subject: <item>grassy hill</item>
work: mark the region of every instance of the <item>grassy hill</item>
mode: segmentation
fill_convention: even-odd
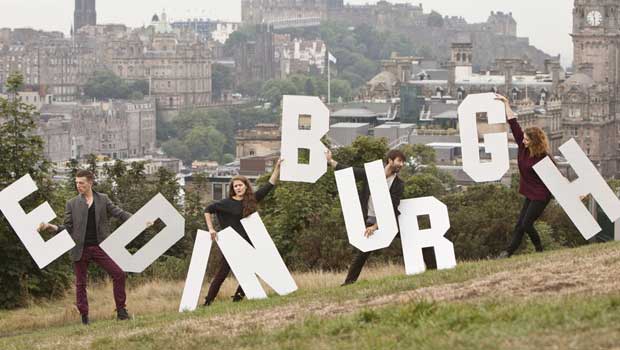
[[[225,284],[220,301],[191,313],[177,313],[184,282],[155,281],[131,287],[128,291],[128,308],[135,318],[128,322],[115,322],[111,287],[108,283],[89,288],[92,324],[88,327],[81,326],[71,293],[63,300],[32,306],[26,309],[0,312],[0,349],[263,349],[380,349],[611,349],[620,347],[620,243],[610,243],[515,257],[511,259],[462,263],[454,270],[429,272],[415,276],[405,276],[403,266],[379,266],[365,271],[357,285],[338,287],[345,275],[334,273],[311,273],[294,275],[300,290],[284,298],[273,295],[267,300],[232,303],[228,299],[235,287],[232,279]]]

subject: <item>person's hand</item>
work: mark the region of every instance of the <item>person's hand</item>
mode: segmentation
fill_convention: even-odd
[[[332,159],[333,161],[332,154],[331,150],[327,149],[325,152],[325,155],[328,163],[331,163]]]
[[[378,228],[378,227],[376,224],[366,228],[364,235],[367,239],[368,238],[373,235]]]
[[[335,168],[337,163],[333,158],[333,156],[331,150],[327,149],[325,152],[326,159],[328,164],[331,166]]]
[[[515,113],[512,110],[510,106],[509,100],[504,96],[500,94],[495,94],[495,100],[501,101],[504,103],[507,120],[515,119],[516,117]]]
[[[275,166],[275,170],[280,170],[281,166],[281,165],[284,160],[283,158],[279,158],[276,163]]]
[[[45,223],[44,224],[43,222],[38,225],[37,230],[40,233],[46,231],[47,231],[48,227],[49,224]]]
[[[508,99],[504,96],[500,94],[495,94],[495,99],[501,101],[506,104],[510,103],[509,102]]]
[[[212,241],[217,241],[218,237],[217,235],[217,231],[213,230],[209,230],[209,232],[211,236]]]
[[[56,225],[51,224],[42,222],[38,225],[37,230],[40,234],[42,232],[55,231],[58,229]]]

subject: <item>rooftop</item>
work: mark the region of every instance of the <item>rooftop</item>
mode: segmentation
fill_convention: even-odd
[[[342,123],[337,123],[330,126],[330,129],[337,128],[353,128],[368,127],[369,125],[369,123],[354,123],[340,122]]]
[[[345,117],[368,118],[376,118],[381,115],[370,110],[363,108],[345,108],[337,111],[331,114],[331,117]]]

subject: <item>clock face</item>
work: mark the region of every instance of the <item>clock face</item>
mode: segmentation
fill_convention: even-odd
[[[601,24],[602,20],[602,16],[600,12],[598,11],[592,11],[587,14],[587,18],[586,18],[589,25],[594,26],[598,26]]]

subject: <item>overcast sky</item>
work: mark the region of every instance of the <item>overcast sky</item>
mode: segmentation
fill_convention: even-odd
[[[518,24],[518,35],[529,37],[532,44],[552,55],[562,54],[562,64],[569,65],[572,61],[572,43],[569,34],[572,27],[572,1],[564,0],[426,0],[412,1],[392,0],[392,2],[422,3],[426,13],[434,9],[443,15],[462,16],[470,23],[485,21],[491,11],[512,12]],[[190,17],[207,17],[213,19],[240,21],[241,13],[241,0],[177,0],[173,1],[159,0],[97,0],[98,23],[123,23],[133,27],[149,23],[153,14],[164,9],[173,20]],[[58,30],[68,33],[73,19],[74,0],[0,0],[0,27],[29,27],[48,30]],[[377,1],[357,0],[345,0],[345,3],[356,4],[373,3]]]

